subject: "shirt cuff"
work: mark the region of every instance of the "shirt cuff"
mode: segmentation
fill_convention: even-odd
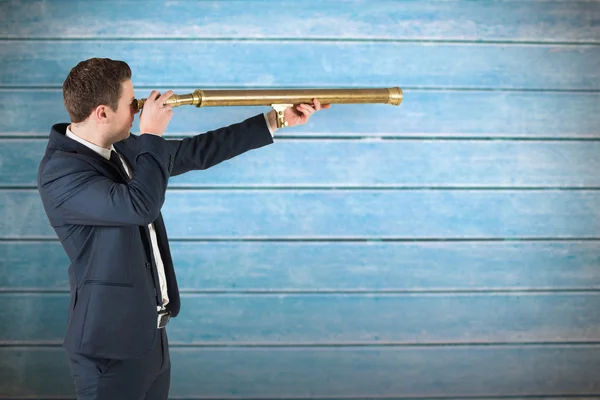
[[[272,137],[274,136],[274,129],[272,128],[268,118],[267,113],[265,113],[263,114],[269,131]]]

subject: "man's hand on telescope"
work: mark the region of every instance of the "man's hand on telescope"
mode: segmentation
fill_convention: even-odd
[[[312,105],[304,103],[289,107],[284,112],[285,121],[288,123],[287,127],[291,127],[299,125],[305,124],[314,113],[323,109],[327,109],[332,106],[329,104],[323,105],[315,98]],[[273,109],[268,115],[269,121],[273,130],[277,130],[276,113]]]

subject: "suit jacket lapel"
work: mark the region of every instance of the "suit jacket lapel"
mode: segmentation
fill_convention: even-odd
[[[131,140],[127,144],[127,140],[115,143],[114,146],[118,153],[124,157],[131,171],[133,178],[133,172],[135,168],[135,160],[137,152],[136,149],[132,149],[129,144],[133,142]]]

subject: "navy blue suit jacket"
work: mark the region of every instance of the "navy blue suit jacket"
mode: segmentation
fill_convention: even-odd
[[[182,140],[170,140],[154,135],[131,135],[128,139],[114,144],[115,149],[123,156],[132,168],[133,176],[130,181],[110,162],[90,149],[65,135],[67,123],[53,125],[45,154],[39,166],[37,184],[47,216],[71,262],[68,270],[70,293],[67,328],[63,346],[69,351],[102,358],[125,359],[141,357],[150,349],[158,336],[157,323],[157,306],[161,297],[157,272],[151,248],[148,224],[154,222],[166,275],[169,300],[168,308],[174,317],[178,314],[180,307],[179,293],[164,223],[160,211],[164,201],[169,177],[193,170],[205,169],[250,150],[274,143],[262,114],[239,123]]]

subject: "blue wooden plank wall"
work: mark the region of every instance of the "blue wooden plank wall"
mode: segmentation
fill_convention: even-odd
[[[182,313],[168,326],[173,362],[172,399],[347,398],[450,399],[600,398],[600,2],[596,1],[180,1],[8,1],[0,3],[0,398],[75,398],[61,343],[67,318],[67,259],[49,226],[35,187],[35,175],[51,124],[67,120],[60,87],[70,68],[83,59],[99,55],[128,61],[138,97],[155,88],[185,93],[197,88],[403,87],[405,98],[400,108],[380,105],[338,105],[313,117],[308,125],[278,132],[275,145],[240,156],[209,170],[171,179],[164,211],[182,292]],[[177,108],[167,134],[179,138],[232,123],[267,110],[259,107]]]

